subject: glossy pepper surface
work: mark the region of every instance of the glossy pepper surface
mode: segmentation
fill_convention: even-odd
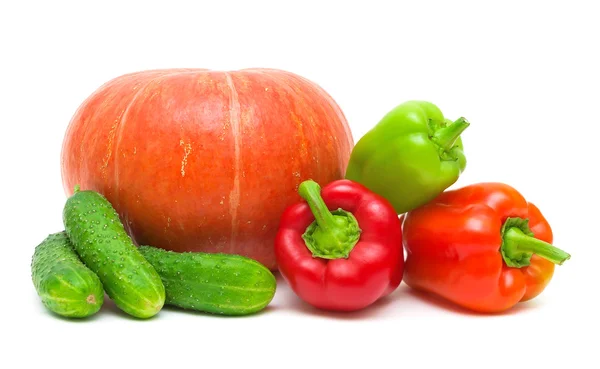
[[[402,280],[404,259],[402,244],[401,224],[396,213],[388,201],[359,184],[348,180],[340,180],[330,183],[321,190],[316,182],[310,180],[300,183],[299,194],[306,200],[290,206],[284,212],[275,242],[275,252],[279,270],[294,292],[302,299],[317,308],[340,311],[351,311],[364,308],[395,290]]]
[[[527,200],[511,186],[501,183],[480,183],[445,192],[428,204],[405,214],[403,222],[404,247],[407,253],[404,280],[411,287],[433,293],[471,310],[487,313],[499,312],[509,309],[521,301],[529,300],[540,294],[548,284],[553,276],[555,264],[561,264],[571,256],[552,245],[553,235],[551,227],[538,208]]]
[[[439,108],[432,103],[421,101],[408,101],[396,107],[383,117],[381,121],[359,140],[352,151],[346,174],[346,178],[360,183],[389,200],[399,215],[429,202],[455,182],[466,167],[466,160],[460,135],[469,125],[465,118],[460,118],[454,122],[445,118]]]

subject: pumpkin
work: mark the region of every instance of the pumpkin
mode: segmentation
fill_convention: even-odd
[[[113,204],[130,236],[137,245],[149,245],[179,252],[192,251],[235,254],[251,257],[272,269],[276,268],[273,245],[281,214],[287,206],[300,200],[296,189],[303,180],[312,179],[323,185],[343,177],[353,144],[353,138],[344,115],[333,99],[318,85],[298,75],[286,71],[270,69],[247,69],[229,72],[198,69],[166,69],[143,71],[124,75],[107,82],[86,99],[74,114],[65,134],[61,156],[62,179],[66,194],[71,196],[75,185],[101,193]]]

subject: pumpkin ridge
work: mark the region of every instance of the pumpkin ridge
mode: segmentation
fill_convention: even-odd
[[[230,122],[234,144],[234,177],[232,189],[229,196],[231,223],[231,228],[230,249],[235,250],[237,239],[239,224],[237,217],[240,200],[240,182],[241,160],[241,150],[240,113],[240,105],[236,88],[231,77],[230,73],[226,72],[225,75],[228,86],[230,90],[230,108],[229,106]]]

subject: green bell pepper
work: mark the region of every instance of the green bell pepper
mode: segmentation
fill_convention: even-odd
[[[359,140],[352,151],[346,174],[346,178],[360,183],[390,201],[397,213],[402,214],[428,203],[457,181],[466,166],[466,160],[460,135],[470,124],[463,117],[453,122],[445,118],[439,108],[432,103],[421,101],[408,101],[396,107],[383,117],[381,121]]]

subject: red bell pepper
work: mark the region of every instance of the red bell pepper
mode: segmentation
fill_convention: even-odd
[[[480,183],[443,193],[430,203],[405,214],[403,225],[404,246],[407,253],[404,280],[411,287],[436,294],[466,308],[485,313],[500,312],[508,309],[520,302],[532,299],[541,293],[551,280],[555,264],[561,264],[571,256],[567,253],[551,245],[553,237],[550,225],[536,206],[529,202],[515,189],[503,183]]]
[[[302,299],[317,308],[340,311],[351,311],[364,308],[395,290],[402,280],[404,259],[400,221],[391,204],[385,199],[357,183],[347,180],[334,181],[321,189],[316,182],[311,180],[300,183],[299,194],[305,201],[292,205],[285,210],[275,242],[275,250],[279,271],[295,293]]]

